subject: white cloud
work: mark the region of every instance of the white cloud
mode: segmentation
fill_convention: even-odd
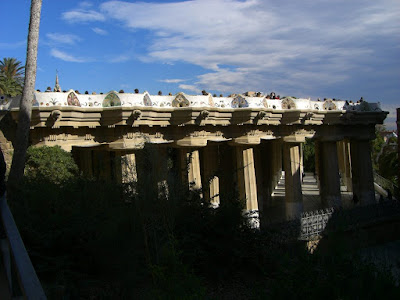
[[[397,19],[400,12],[399,2],[391,0],[383,0],[378,3],[355,0],[350,3],[346,1],[304,1],[300,3],[289,1],[276,2],[271,0],[194,0],[190,1],[167,3],[153,3],[117,1],[104,2],[99,8],[102,13],[121,22],[126,28],[135,30],[142,29],[149,30],[154,34],[145,60],[167,62],[184,62],[200,66],[211,71],[199,76],[197,84],[207,89],[228,92],[234,89],[245,90],[250,89],[259,90],[263,88],[286,89],[288,93],[302,89],[308,92],[318,86],[329,86],[344,82],[355,76],[355,71],[360,72],[363,65],[373,62],[377,52],[382,51],[379,40],[394,46],[394,37],[400,37],[400,24]]]
[[[97,21],[104,21],[105,19],[104,15],[94,10],[87,9],[86,10],[87,6],[83,8],[80,8],[62,13],[62,19],[63,19],[71,23],[85,23]]]
[[[182,79],[162,79],[164,80],[159,80],[160,82],[169,83],[176,83],[183,82],[186,80]]]
[[[0,49],[14,49],[22,47],[26,47],[26,40],[22,40],[24,41],[20,41],[11,43],[0,43]]]
[[[46,35],[48,39],[52,42],[59,44],[67,44],[72,45],[82,40],[79,36],[73,34],[69,34],[51,33],[47,33]]]
[[[79,7],[84,8],[88,8],[93,6],[93,3],[89,1],[83,1],[79,3]]]
[[[384,122],[385,125],[388,130],[393,130],[397,129],[397,122],[396,124],[397,116],[397,112],[396,110],[400,105],[394,105],[382,103],[381,106],[382,110],[389,112]]]
[[[399,55],[397,42],[400,38],[400,2],[396,0],[369,1],[359,0],[314,1],[310,0],[295,1],[250,0],[193,0],[187,1],[163,3],[147,2],[105,1],[97,8],[85,0],[75,9],[62,14],[62,18],[69,22],[85,23],[93,21],[111,21],[126,28],[129,33],[126,38],[137,38],[131,33],[146,29],[146,53],[135,54],[143,62],[159,62],[171,64],[182,62],[196,65],[205,69],[193,85],[180,85],[181,88],[215,90],[223,92],[242,92],[246,90],[254,90],[267,92],[273,90],[297,96],[315,95],[332,87],[336,88],[354,81],[354,94],[367,96],[369,90],[364,86],[369,86],[368,82],[375,81],[388,82],[392,78],[400,75]],[[111,60],[111,62],[126,61],[129,55],[122,55]],[[91,29],[98,34],[104,34],[103,29],[96,27]],[[172,79],[159,80],[168,83],[180,83]],[[379,72],[381,65],[385,65],[385,69]],[[336,96],[323,94],[318,97]]]
[[[109,62],[114,63],[126,62],[127,61],[131,59],[132,58],[128,55],[121,54],[121,55],[116,56],[110,59]]]
[[[200,89],[193,85],[181,84],[179,86],[180,90],[181,89],[195,92],[196,93],[200,93]]]
[[[82,63],[91,61],[91,59],[76,57],[67,53],[61,51],[53,48],[52,50],[51,48],[50,55],[52,56],[60,59],[64,61]]]
[[[96,27],[91,29],[93,30],[93,32],[97,33],[95,34],[104,35],[108,35],[108,32],[106,30]]]

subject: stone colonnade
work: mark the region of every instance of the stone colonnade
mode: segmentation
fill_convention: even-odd
[[[146,175],[159,195],[163,194],[168,196],[168,179],[172,170],[177,170],[177,177],[191,190],[196,190],[212,207],[217,207],[224,197],[231,197],[236,195],[245,202],[245,211],[254,215],[268,208],[271,199],[271,195],[284,171],[285,177],[285,208],[287,218],[298,216],[303,211],[302,190],[303,158],[302,143],[295,140],[282,139],[265,140],[257,145],[250,145],[225,142],[209,142],[207,146],[198,148],[188,147],[171,148],[163,144],[150,144],[146,146],[147,152],[137,149],[118,151],[100,148],[73,147],[74,156],[85,175],[124,183],[141,181]],[[369,140],[331,140],[315,139],[316,178],[319,184],[322,204],[325,207],[341,207],[341,186],[354,193],[354,202],[365,204],[374,203],[373,175],[370,156],[371,148]]]

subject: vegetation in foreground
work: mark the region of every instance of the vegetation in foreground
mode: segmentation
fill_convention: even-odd
[[[27,248],[49,299],[262,299],[399,299],[400,292],[389,272],[383,271],[349,253],[340,252],[308,254],[303,244],[285,242],[279,238],[279,233],[266,230],[254,231],[247,227],[241,213],[242,205],[238,200],[222,199],[220,209],[211,209],[194,194],[189,195],[178,188],[171,189],[169,199],[158,199],[147,187],[146,183],[136,187],[138,192],[134,194],[125,192],[126,187],[85,179],[78,174],[69,153],[53,149],[52,163],[47,155],[33,155],[29,150],[25,180],[16,197],[9,202]],[[48,165],[63,160],[64,164],[57,166],[57,176],[49,176],[39,171],[44,162]]]
[[[17,95],[22,93],[24,76],[24,67],[21,62],[14,58],[3,58],[3,60],[0,60],[0,94],[7,95],[13,97]]]

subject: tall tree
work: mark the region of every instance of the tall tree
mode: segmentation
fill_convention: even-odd
[[[22,93],[24,69],[21,62],[14,58],[4,58],[0,63],[0,94],[10,95],[11,96],[15,96]]]
[[[9,183],[9,188],[11,192],[17,185],[23,176],[25,164],[26,153],[28,145],[31,115],[32,106],[32,102],[34,98],[34,93],[36,77],[37,61],[37,53],[39,37],[40,16],[41,14],[42,0],[31,0],[30,21],[29,26],[25,72],[24,88],[20,105],[17,131],[13,157],[8,181]]]

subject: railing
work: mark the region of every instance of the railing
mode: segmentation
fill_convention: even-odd
[[[309,241],[335,232],[344,232],[366,227],[393,221],[400,220],[400,201],[394,200],[391,201],[385,200],[385,202],[361,206],[357,206],[350,209],[336,208],[329,208],[312,211],[304,212],[299,216],[283,221],[274,221],[262,220],[261,223],[272,232],[277,234],[272,236],[279,242],[291,242],[297,240]]]
[[[325,229],[334,211],[333,207],[328,209],[306,212],[301,215],[301,222],[300,239],[307,239],[313,236],[316,236],[322,233]]]
[[[322,234],[326,234],[330,232],[351,230],[352,229],[379,222],[398,219],[400,215],[400,203],[395,200],[390,201],[386,201],[382,203],[356,207],[351,209],[338,209],[330,208],[307,212],[303,213],[300,218],[300,239],[307,240],[313,237]]]
[[[12,214],[7,203],[5,195],[0,198],[0,216],[3,227],[5,238],[1,240],[1,248],[3,259],[3,263],[10,290],[12,294],[13,288],[12,271],[14,271],[17,276],[20,288],[25,299],[47,299],[25,247],[20,235]],[[16,270],[12,269],[13,266]]]
[[[394,183],[390,181],[378,174],[379,173],[374,172],[374,182],[380,186],[384,189],[391,192],[392,195],[397,197],[400,195],[399,193],[399,189]]]

